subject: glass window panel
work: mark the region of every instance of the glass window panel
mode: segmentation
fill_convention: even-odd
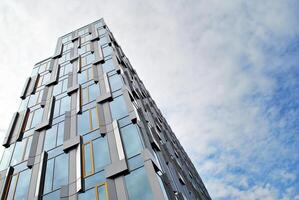
[[[44,75],[43,78],[42,85],[44,85],[49,82],[51,75],[52,74],[48,73]]]
[[[129,174],[125,176],[125,180],[127,188],[129,199],[130,200],[141,200],[139,199],[146,200],[152,200],[154,199],[149,182],[147,176],[146,171],[143,167],[133,171]]]
[[[165,200],[169,200],[169,199],[166,192],[165,187],[162,181],[160,176],[157,174],[156,174],[161,188],[162,190],[163,195]]]
[[[41,122],[43,113],[43,109],[40,108],[40,109],[35,110],[34,113],[32,121],[31,127],[36,127],[36,125],[37,125]]]
[[[84,33],[88,33],[88,27],[86,27],[78,31],[78,35],[81,35],[79,36],[86,34]]]
[[[14,148],[14,145],[10,145],[10,147],[6,148],[5,149],[2,155],[1,163],[0,166],[0,170],[6,169],[8,166],[11,158],[12,152]]]
[[[46,66],[47,65],[43,64],[39,67],[39,73],[41,73],[45,71],[46,70]]]
[[[109,81],[111,88],[112,92],[122,88],[123,83],[121,78],[120,75],[116,74],[114,75],[109,77]]]
[[[106,33],[106,29],[105,28],[102,28],[98,29],[98,34],[101,35],[105,34]]]
[[[97,110],[98,109],[94,108],[90,110],[91,114],[92,126],[92,130],[93,130],[99,127],[98,121]]]
[[[141,153],[142,149],[143,149],[141,141],[139,135],[138,131],[135,125],[131,124],[121,129],[121,134],[124,145],[125,151],[128,158],[133,157],[133,156],[138,154]]]
[[[54,159],[51,159],[47,161],[46,173],[45,177],[44,188],[44,194],[48,193],[48,192],[52,191],[52,183],[53,177],[54,163]]]
[[[78,200],[91,200],[95,199],[95,188],[93,188],[89,190],[84,192],[85,193],[79,193],[78,198]]]
[[[78,115],[78,130],[80,135],[82,135],[86,133],[90,130],[90,124],[89,115],[89,111],[85,111],[87,112],[84,112],[80,115]]]
[[[112,54],[113,50],[112,47],[108,46],[107,46],[103,48],[102,49],[103,53],[104,57],[105,57]]]
[[[38,71],[39,67],[37,67],[33,69],[31,75],[32,76],[39,74],[38,73]]]
[[[127,115],[128,115],[127,106],[126,104],[123,96],[120,96],[116,98],[111,102],[110,101],[110,106],[113,120],[114,119],[119,119]]]
[[[64,74],[66,75],[70,72],[72,72],[72,67],[73,69],[72,64],[68,64],[64,66],[65,70],[64,68]]]
[[[30,149],[32,142],[32,137],[28,137],[27,141],[26,150],[25,151],[24,160],[27,160],[29,156]]]
[[[105,73],[106,73],[115,69],[112,59],[108,59],[110,60],[106,60],[104,64],[102,64],[104,74]]]
[[[68,36],[64,36],[62,40],[62,43],[65,43],[71,40],[72,36],[70,35],[66,35]]]
[[[88,86],[87,88],[83,88],[82,91],[82,103],[85,104],[89,101],[88,94]]]
[[[45,140],[44,145],[44,150],[46,150],[46,151],[51,149],[55,147],[56,145],[57,125],[52,126],[50,129],[49,128],[46,132]]]
[[[109,149],[106,137],[102,137],[93,141],[93,146],[95,171],[98,171],[102,169],[102,168],[110,163]]]
[[[85,179],[85,187],[87,188],[94,187],[94,186],[102,183],[106,181],[104,170],[102,171],[97,173],[92,176],[90,176],[86,178]]]
[[[31,170],[26,170],[22,172],[19,175],[18,181],[15,192],[14,199],[21,200],[26,200],[27,198],[29,186],[31,175]]]
[[[53,190],[54,190],[62,186],[62,185],[66,185],[68,182],[68,154],[63,154],[55,158],[54,178],[53,181]]]
[[[99,47],[103,45],[108,43],[108,40],[106,36],[105,37],[101,37],[99,41]]]
[[[42,200],[60,200],[60,190],[55,190],[57,191],[48,194],[42,197]]]
[[[67,91],[67,83],[68,79],[65,79],[61,82],[63,82],[62,91],[62,93]]]
[[[89,88],[89,102],[92,101],[94,101],[99,95],[100,97],[100,88],[98,84],[92,84],[94,85],[90,85]]]
[[[62,123],[59,123],[58,127],[57,136],[57,146],[61,145],[63,144],[64,134],[64,122],[60,122]]]
[[[58,84],[54,86],[53,92],[53,96],[55,96],[61,93],[62,87],[62,81],[58,82]]]
[[[61,100],[56,100],[54,108],[53,117],[55,118],[59,116],[59,112]]]
[[[91,145],[92,144],[88,143],[84,145],[84,154],[85,170],[85,176],[87,176],[93,173],[93,169],[92,164],[93,166],[92,162],[93,164],[92,156]]]
[[[67,96],[61,99],[60,110],[60,115],[66,114],[65,113],[66,111],[70,111],[70,100],[71,100],[69,96]]]
[[[22,111],[26,109],[27,108],[28,100],[29,102],[29,97],[25,98],[27,99],[22,100],[19,108],[19,111]]]
[[[78,74],[78,82],[79,84],[83,84],[83,83],[87,82],[87,73],[86,75],[87,71],[85,71],[87,70],[83,71],[82,72]]]
[[[97,189],[98,189],[97,193],[98,191],[98,199],[101,200],[106,200],[107,198],[107,192],[106,194],[107,190],[106,186],[108,185],[104,184],[104,185],[100,185]]]
[[[23,156],[26,144],[26,139],[20,142],[16,142],[16,147],[15,145],[14,153],[12,158],[11,165],[14,165],[19,163],[23,160]]]
[[[36,94],[30,96],[30,101],[29,99],[28,107],[32,107],[32,106],[36,105],[36,103],[38,99],[38,93],[34,93]]]
[[[13,176],[10,183],[10,187],[8,192],[7,197],[6,199],[9,200],[13,199],[13,196],[16,184],[18,177],[17,173],[16,175]]]

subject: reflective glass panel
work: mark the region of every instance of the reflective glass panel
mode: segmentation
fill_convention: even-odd
[[[31,175],[31,170],[26,170],[22,172],[19,175],[18,181],[15,192],[14,199],[21,200],[26,200],[27,198],[29,186]]]
[[[93,173],[92,166],[92,156],[91,145],[92,144],[88,143],[84,145],[84,155],[85,161],[84,159],[85,165],[85,176],[87,176]]]
[[[54,191],[56,188],[62,187],[60,186],[65,185],[68,183],[68,154],[63,154],[55,158],[54,178],[53,181],[53,187]]]
[[[148,179],[146,172],[144,167],[138,169],[133,171],[129,174],[125,176],[125,180],[127,188],[129,199],[130,200],[141,200],[139,199],[146,200],[152,200],[154,199],[153,195]]]
[[[133,156],[138,154],[141,153],[143,147],[140,139],[139,134],[135,125],[131,124],[121,129],[121,134],[125,150],[126,154],[128,158],[133,157]]]
[[[111,103],[110,101],[110,105],[112,116],[112,118],[116,120],[121,118],[127,115],[128,115],[127,106],[126,104],[123,96],[118,96],[120,97],[114,98],[114,99]]]
[[[102,168],[110,163],[109,149],[107,141],[107,137],[101,137],[93,141],[94,160],[95,166],[95,171],[98,171],[102,169]]]

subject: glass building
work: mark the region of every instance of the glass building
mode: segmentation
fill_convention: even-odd
[[[211,199],[201,179],[192,163],[141,81],[104,21],[101,19],[59,38],[53,56],[36,64],[21,93],[22,102],[18,110],[13,116],[3,143],[5,149],[0,161],[0,192],[1,200],[10,199],[22,200],[27,199],[36,199],[53,200],[57,199],[134,200],[152,200]]]

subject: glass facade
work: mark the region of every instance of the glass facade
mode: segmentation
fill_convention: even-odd
[[[22,99],[18,111],[13,119],[3,144],[5,148],[0,159],[0,190],[1,199],[33,199],[54,200],[64,198],[93,199],[97,200],[120,199],[138,200],[169,199],[211,199],[189,158],[182,148],[163,116],[141,81],[104,21],[101,19],[59,38],[57,44],[54,55],[47,59],[35,65],[22,93]],[[169,180],[174,184],[166,184]]]

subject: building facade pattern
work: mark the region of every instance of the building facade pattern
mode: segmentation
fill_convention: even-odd
[[[126,200],[177,199],[211,199],[203,183],[194,166],[141,81],[104,21],[101,19],[59,38],[53,56],[36,64],[21,93],[22,102],[18,110],[13,116],[3,143],[5,149],[0,161],[0,195],[2,200],[9,199],[66,199]]]

